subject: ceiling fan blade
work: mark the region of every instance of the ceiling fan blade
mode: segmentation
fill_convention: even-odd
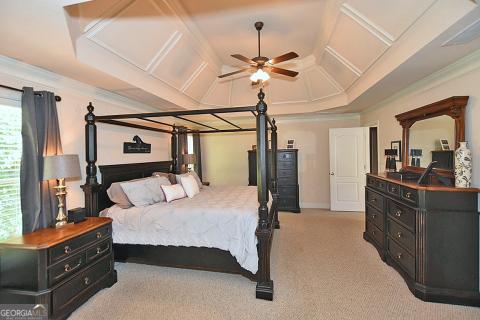
[[[234,55],[230,55],[233,57],[240,60],[250,64],[256,65],[256,63],[252,60],[240,54],[232,54]]]
[[[268,66],[263,68],[274,73],[280,74],[291,77],[294,77],[298,75],[298,72],[285,69],[276,67]]]
[[[248,68],[244,68],[239,70],[224,74],[218,76],[218,78],[222,78],[237,74],[243,72],[247,71],[251,69],[249,66]]]
[[[287,53],[272,59],[268,62],[271,64],[276,64],[285,61],[293,59],[298,57],[300,56],[296,53],[294,52],[291,52]]]

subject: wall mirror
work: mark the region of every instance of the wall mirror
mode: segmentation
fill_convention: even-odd
[[[395,116],[403,128],[402,139],[404,157],[402,161],[402,167],[408,171],[417,172],[423,172],[431,161],[438,161],[434,171],[445,176],[453,176],[454,164],[454,151],[458,146],[460,141],[465,141],[465,108],[468,102],[468,96],[456,96],[433,103]]]

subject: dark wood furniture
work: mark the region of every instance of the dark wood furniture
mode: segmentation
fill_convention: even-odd
[[[177,154],[179,139],[179,132],[176,126],[161,122],[157,118],[166,117],[175,117],[210,129],[208,130],[194,130],[187,128],[181,129],[190,132],[195,132],[200,134],[230,132],[255,131],[257,136],[257,166],[258,192],[258,224],[255,234],[258,240],[257,248],[258,252],[258,271],[253,275],[242,269],[228,251],[219,250],[208,248],[194,248],[139,245],[114,245],[115,256],[120,260],[140,262],[150,264],[226,272],[240,273],[256,280],[256,298],[268,300],[273,300],[273,282],[270,276],[270,255],[274,231],[279,226],[277,204],[277,190],[276,161],[272,161],[269,168],[267,161],[268,137],[270,132],[272,153],[277,153],[277,127],[274,120],[267,115],[267,105],[264,100],[265,95],[261,89],[258,95],[259,100],[256,106],[211,109],[174,111],[147,113],[97,116],[93,112],[95,107],[90,103],[87,107],[88,112],[85,117],[86,159],[87,163],[86,172],[86,183],[81,187],[84,191],[87,216],[96,216],[98,212],[111,204],[106,192],[111,183],[117,181],[123,181],[148,175],[155,171],[178,173],[180,155]],[[172,161],[152,163],[106,166],[101,167],[102,183],[98,183],[97,176],[97,122],[158,132],[171,134]],[[245,112],[253,114],[256,119],[256,128],[242,128],[223,118],[218,114]],[[205,114],[213,116],[235,127],[235,129],[220,129],[183,117]],[[153,126],[142,125],[121,121],[123,119],[145,120],[147,124],[155,123]],[[273,198],[270,211],[268,207],[269,197],[270,190]],[[159,128],[158,125],[171,126],[172,130]],[[274,173],[268,177],[269,170]]]
[[[8,239],[0,244],[0,303],[29,304],[48,304],[49,319],[64,319],[83,303],[101,289],[112,286],[117,280],[116,271],[114,270],[111,231],[111,219],[95,217],[76,224],[70,224],[59,229],[50,228],[44,229],[18,237]]]
[[[403,149],[403,156],[402,167],[408,171],[422,173],[425,168],[414,167],[409,165],[409,130],[415,122],[419,121],[444,115],[447,115],[451,117],[455,120],[455,140],[454,149],[458,147],[460,141],[465,141],[465,111],[469,98],[468,96],[454,96],[404,113],[395,116],[399,122],[403,129],[402,135]],[[453,177],[453,173],[452,170],[437,168],[433,170],[439,174],[448,177]]]
[[[368,173],[366,191],[366,213],[364,238],[376,247],[382,259],[400,273],[415,296],[426,301],[480,306],[479,279],[479,219],[477,207],[478,189],[472,188],[466,189],[436,185],[420,186],[414,182],[407,182],[389,178],[384,174],[376,175]]]
[[[299,198],[298,171],[298,149],[279,149],[277,152],[277,188],[278,192],[277,207],[279,211],[286,211],[300,213]],[[249,186],[257,186],[256,165],[256,150],[248,150],[249,178]],[[269,151],[269,163],[271,163],[272,157]]]
[[[435,150],[433,151],[432,152],[432,161],[437,161],[437,163],[436,168],[449,170],[453,170],[454,168],[454,151],[452,150]]]

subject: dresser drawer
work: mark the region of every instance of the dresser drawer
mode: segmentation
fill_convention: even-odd
[[[277,178],[287,178],[296,179],[296,171],[291,168],[288,168],[284,169],[278,168],[277,171]]]
[[[295,161],[296,155],[294,152],[280,152],[278,153],[277,154],[277,162],[290,161]]]
[[[411,189],[406,187],[402,187],[401,190],[401,198],[413,204],[417,204],[418,200],[418,194],[417,190]]]
[[[387,183],[386,181],[369,176],[367,176],[367,186],[383,191],[386,191]]]
[[[399,185],[392,183],[387,183],[387,190],[388,194],[398,197],[400,197],[400,193],[401,187]]]
[[[389,216],[398,221],[402,223],[409,229],[413,232],[415,231],[415,210],[392,200],[388,199],[387,202],[387,211]]]
[[[84,267],[86,264],[86,255],[85,251],[77,254],[73,256],[68,258],[61,262],[49,268],[48,273],[48,279],[49,287],[57,283],[61,280],[73,274]]]
[[[370,237],[373,238],[382,248],[384,245],[384,233],[378,228],[369,220],[367,220],[366,223],[366,230]]]
[[[49,249],[49,258],[50,264],[52,264],[76,253],[77,250],[90,244],[98,240],[105,238],[109,236],[111,232],[111,226],[107,225],[89,232],[85,234],[69,240]]]
[[[367,205],[366,208],[366,218],[370,220],[376,226],[381,230],[383,231],[384,229],[384,214],[380,211],[372,207]]]
[[[286,160],[281,160],[277,161],[277,169],[291,169],[294,173],[296,169],[295,162],[293,159],[288,159]]]
[[[380,194],[367,189],[366,192],[366,202],[369,204],[373,206],[382,212],[383,212],[384,208],[384,197]]]
[[[414,255],[415,253],[415,235],[407,229],[403,227],[396,222],[392,219],[388,219],[387,224],[388,236],[392,239],[400,244],[410,253]]]
[[[297,182],[296,176],[288,176],[286,177],[278,177],[277,180],[279,186],[288,186],[297,185],[298,181]]]
[[[110,239],[100,243],[86,250],[87,262],[89,263],[102,257],[109,254],[111,251],[111,243]]]
[[[107,256],[92,266],[82,272],[61,286],[53,290],[52,295],[52,307],[53,313],[59,313],[62,309],[67,307],[69,303],[73,302],[83,292],[100,280],[104,276],[111,271],[112,266],[111,257]]]
[[[406,250],[395,242],[388,238],[387,239],[387,250],[390,257],[394,259],[408,274],[411,278],[415,279],[415,258]]]

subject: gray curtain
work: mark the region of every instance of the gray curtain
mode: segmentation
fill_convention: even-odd
[[[196,156],[197,158],[197,162],[194,166],[194,171],[197,173],[201,180],[202,180],[202,160],[201,153],[200,134],[198,133],[194,133],[192,134],[193,138],[193,152]]]
[[[51,92],[42,91],[35,95],[33,88],[23,87],[24,92],[22,98],[22,133],[23,145],[20,175],[21,204],[23,225],[23,233],[28,233],[41,228],[47,227],[54,224],[57,212],[57,202],[53,188],[56,184],[56,181],[42,181],[43,171],[43,156],[61,154],[62,150],[56,105],[54,94]]]

